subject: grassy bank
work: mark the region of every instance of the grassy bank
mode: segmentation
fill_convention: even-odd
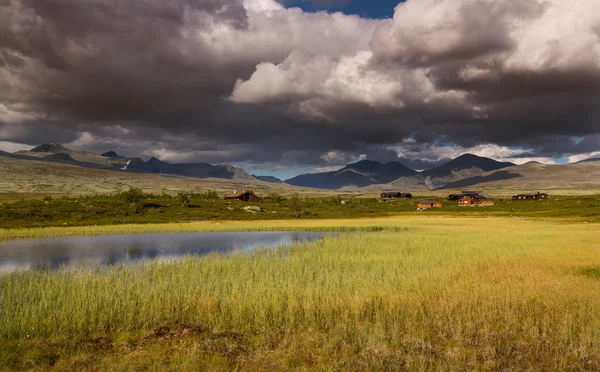
[[[328,370],[418,369],[469,370],[595,370],[600,364],[600,247],[597,224],[571,224],[567,227],[557,222],[472,218],[418,217],[343,221],[285,221],[293,227],[403,227],[407,229],[333,237],[321,242],[226,257],[187,258],[181,263],[67,271],[14,273],[0,278],[0,366],[10,369],[43,369],[52,366],[58,370],[100,369],[251,370],[323,369]],[[255,222],[256,227],[266,227],[267,222]]]
[[[280,231],[316,231],[339,232],[370,232],[386,230],[403,230],[403,226],[397,226],[396,219],[390,217],[386,218],[369,219],[365,218],[346,219],[310,220],[247,221],[200,221],[185,223],[155,224],[132,224],[97,226],[50,227],[38,228],[26,228],[0,229],[0,240],[59,237],[68,236],[86,236],[161,233],[241,232]]]
[[[123,193],[114,195],[102,195],[71,198],[67,197],[17,201],[9,203],[0,203],[0,228],[30,228],[47,227],[102,226],[129,224],[149,224],[182,223],[194,221],[236,221],[311,220],[375,217],[401,215],[416,216],[416,201],[420,198],[436,198],[429,195],[418,195],[412,199],[401,199],[384,202],[376,198],[321,197],[317,198],[294,196],[284,200],[277,198],[271,201],[255,203],[245,203],[220,199],[215,193],[209,193],[174,196],[166,194],[157,195],[147,194],[135,196]],[[509,198],[497,198],[495,207],[460,208],[455,201],[443,201],[445,208],[425,212],[429,215],[460,217],[497,217],[550,218],[559,220],[600,222],[600,195],[582,196],[551,196],[549,200],[541,201],[514,202]]]

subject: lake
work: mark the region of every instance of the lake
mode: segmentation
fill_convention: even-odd
[[[84,266],[91,267],[118,265],[128,265],[156,259],[167,261],[179,260],[186,255],[204,255],[215,252],[226,254],[237,252],[249,252],[259,247],[274,247],[318,240],[337,233],[317,232],[228,232],[224,233],[149,234],[117,235],[83,237],[68,237],[40,239],[0,241],[0,273],[14,272],[23,270],[48,268],[55,269],[62,266],[73,268]]]

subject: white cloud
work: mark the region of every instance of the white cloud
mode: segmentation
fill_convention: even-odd
[[[597,151],[593,152],[585,153],[581,154],[573,155],[567,157],[567,162],[570,163],[580,162],[581,161],[594,158],[600,158],[600,151]]]
[[[0,102],[0,123],[16,124],[36,119],[36,115],[30,112],[26,111],[23,105],[7,105]]]
[[[4,141],[0,141],[0,150],[3,151],[12,153],[15,152],[23,150],[30,150],[33,146],[19,143]]]
[[[310,55],[320,55],[335,58],[345,55],[354,55],[359,51],[367,49],[371,35],[381,21],[364,19],[354,15],[345,15],[341,13],[330,14],[325,12],[306,13],[297,8],[287,9],[273,0],[245,0],[244,4],[248,18],[248,29],[232,27],[226,24],[217,24],[207,28],[199,28],[195,26],[201,21],[190,15],[188,26],[184,29],[182,45],[186,53],[194,53],[198,42],[202,42],[202,59],[208,55],[225,64],[256,61],[277,63],[288,57],[294,50]]]
[[[84,149],[92,145],[96,142],[96,139],[91,133],[87,132],[82,132],[79,137],[79,138],[65,145],[69,148],[75,149],[77,150]]]
[[[462,155],[468,153],[483,157],[491,158],[498,161],[505,162],[511,162],[517,164],[523,164],[532,161],[536,161],[548,164],[556,163],[552,157],[535,156],[532,150],[522,149],[512,149],[508,147],[494,144],[483,144],[471,147],[438,145],[433,144],[426,146],[420,146],[409,143],[392,147],[402,157],[414,160],[420,160],[425,163],[435,164],[445,159],[453,159]]]
[[[361,43],[353,43],[358,49],[355,54],[325,53],[319,48],[299,48],[280,63],[266,62],[258,65],[254,74],[246,81],[238,80],[230,98],[236,103],[279,103],[291,101],[309,116],[327,116],[327,107],[345,102],[362,102],[374,108],[414,109],[429,106],[467,113],[467,117],[478,120],[491,119],[495,101],[477,102],[478,94],[492,96],[479,89],[499,90],[518,75],[553,74],[559,71],[576,74],[586,70],[600,73],[600,2],[593,0],[572,1],[568,0],[409,0],[397,6],[393,20],[385,22],[374,31],[369,47]],[[442,86],[440,79],[457,79],[455,84],[482,82],[488,86],[449,89]],[[519,89],[537,90],[535,87],[515,87]],[[322,40],[312,34],[310,40]],[[456,76],[451,75],[455,68]]]

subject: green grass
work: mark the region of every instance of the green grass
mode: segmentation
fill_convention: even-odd
[[[134,203],[122,194],[73,197],[51,197],[5,203],[0,203],[0,228],[28,228],[58,226],[81,226],[135,224],[183,223],[193,221],[244,220],[276,220],[293,219],[306,220],[374,217],[400,215],[416,215],[416,200],[429,197],[425,195],[410,199],[401,199],[383,203],[377,198],[355,198],[327,197],[315,198],[298,196],[277,202],[246,203],[209,198],[204,194],[195,194],[186,198],[166,194],[156,195],[149,194]],[[585,196],[551,196],[549,200],[513,202],[510,198],[498,198],[494,207],[458,207],[457,202],[443,201],[445,208],[424,212],[433,216],[549,218],[573,221],[600,222],[600,195],[589,195]],[[248,206],[259,206],[263,211],[256,212],[244,210]]]
[[[599,279],[600,281],[600,265],[596,266],[590,266],[579,268],[576,272],[583,276],[591,278]]]
[[[394,227],[403,229],[337,236],[318,242],[231,256],[188,257],[179,263],[93,269],[24,272],[0,276],[0,369],[111,370],[292,370],[430,370],[598,370],[600,363],[600,283],[592,274],[600,265],[599,224],[564,224],[558,221],[534,221],[506,218],[449,218],[421,214],[414,217],[317,221],[233,222],[222,227],[210,222],[196,224],[196,230],[229,229],[247,224],[247,229],[268,227],[327,228]]]

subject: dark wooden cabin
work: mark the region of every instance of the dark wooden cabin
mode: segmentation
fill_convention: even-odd
[[[382,193],[381,194],[381,198],[384,199],[407,198],[412,198],[412,194],[411,193],[391,192],[384,192]]]
[[[484,196],[481,191],[461,191],[461,193],[457,194],[450,194],[447,199],[450,201],[456,201],[469,197],[476,197],[478,198]]]
[[[461,191],[461,192],[464,196],[468,196],[475,197],[482,195],[482,191]]]
[[[547,200],[548,198],[548,194],[544,193],[539,193],[539,192],[535,194],[517,194],[512,197],[513,202],[514,201],[518,201],[537,200]]]
[[[261,198],[257,196],[251,191],[242,191],[244,192],[237,193],[230,195],[225,196],[225,200],[236,200],[244,202],[258,202],[262,199]]]

